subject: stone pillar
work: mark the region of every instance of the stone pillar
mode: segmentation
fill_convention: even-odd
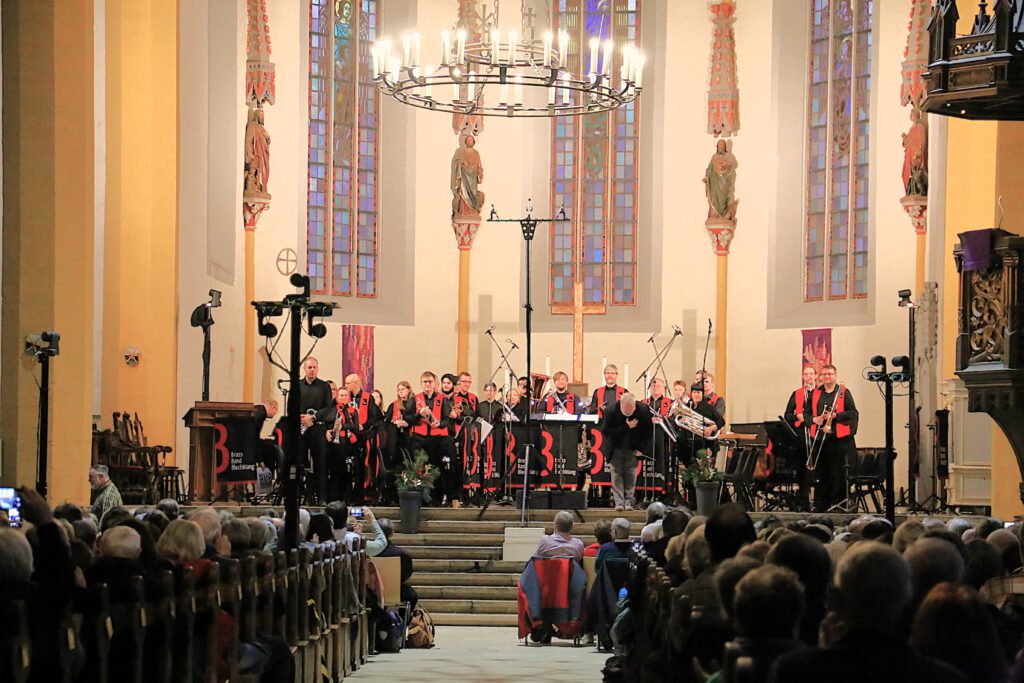
[[[93,373],[94,199],[94,9],[91,0],[6,0],[2,3],[3,119],[3,225],[2,324],[3,345],[0,426],[4,463],[0,478],[4,486],[33,486],[37,480],[38,362],[23,352],[26,336],[53,329],[61,334],[60,355],[51,360],[48,488],[50,502],[88,503],[89,491],[86,474],[90,460]]]
[[[452,224],[459,250],[459,272],[458,295],[456,372],[460,372],[468,369],[468,361],[469,351],[468,346],[469,328],[470,254],[473,242],[481,224],[479,220],[474,221],[460,218],[454,218]]]

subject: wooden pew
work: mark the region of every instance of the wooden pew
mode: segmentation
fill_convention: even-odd
[[[145,628],[144,661],[143,670],[146,683],[170,683],[172,679],[174,653],[172,649],[176,605],[174,575],[169,571],[165,571],[146,579],[144,611]]]
[[[357,590],[359,591],[359,602],[360,606],[359,617],[359,637],[358,650],[359,664],[363,665],[368,661],[369,649],[369,611],[367,607],[367,590],[369,557],[366,552],[366,542],[364,538],[360,544],[360,548],[357,554],[358,572]]]
[[[323,545],[318,545],[312,552],[307,573],[309,584],[309,589],[307,599],[307,655],[304,661],[307,682],[315,680],[319,671],[323,644],[322,639],[323,634],[322,611],[323,573]]]
[[[287,573],[285,577],[286,596],[285,617],[285,637],[290,647],[297,648],[299,641],[299,632],[298,628],[299,616],[298,587],[298,549],[293,549],[287,552]]]
[[[196,582],[195,599],[196,605],[194,639],[194,650],[195,670],[202,673],[203,678],[195,679],[196,683],[217,683],[217,624],[219,609],[219,592],[220,574],[218,564],[214,562],[209,568],[205,577]]]
[[[324,668],[332,681],[338,680],[335,671],[335,657],[334,640],[337,629],[336,612],[336,605],[334,599],[334,569],[336,546],[332,544],[324,546],[322,565],[323,581],[323,588],[321,600],[321,608],[323,621],[321,639],[321,650],[323,654]]]
[[[221,572],[219,586],[219,599],[221,609],[225,611],[231,619],[234,625],[231,644],[227,649],[227,664],[231,680],[235,681],[239,679],[240,623],[240,614],[242,598],[241,575],[240,560],[232,559],[222,565],[227,568]]]
[[[259,582],[259,593],[255,605],[255,616],[256,628],[259,633],[270,635],[275,634],[275,610],[276,588],[275,559],[273,554],[268,552],[261,552],[255,556],[257,581]]]
[[[339,546],[339,555],[335,558],[334,579],[334,596],[336,616],[332,621],[337,624],[334,643],[335,675],[336,679],[340,680],[351,674],[351,619],[349,608],[351,597],[350,593],[351,581],[351,554],[345,546]]]
[[[31,652],[26,602],[19,600],[13,600],[4,604],[6,608],[0,628],[0,680],[9,681],[13,683],[26,683],[30,674]]]
[[[190,568],[184,567],[176,577],[176,607],[174,625],[171,640],[173,645],[172,678],[177,683],[191,683],[193,674],[193,659],[195,655],[194,645],[196,613],[196,598],[193,573]]]
[[[143,677],[144,648],[146,627],[145,600],[143,579],[140,575],[128,578],[122,593],[111,594],[110,612],[113,626],[109,659],[109,679],[121,683],[142,683]]]
[[[262,584],[257,572],[257,559],[254,555],[250,554],[240,559],[241,598],[239,612],[239,625],[240,641],[245,642],[251,642],[255,641],[258,623],[257,604],[260,599],[262,590]]]
[[[113,628],[110,613],[109,592],[106,584],[101,583],[93,587],[76,590],[74,602],[74,610],[81,618],[80,629],[82,644],[88,654],[84,668],[76,679],[80,683],[107,683],[109,674],[109,664],[108,659]],[[20,631],[27,645],[28,634],[27,630]],[[5,676],[0,675],[0,680],[8,680]],[[12,618],[17,618],[17,614],[12,614]],[[6,645],[4,657],[6,662]],[[25,610],[22,603],[20,609]]]
[[[274,553],[274,618],[272,633],[283,638],[289,642],[286,622],[288,599],[288,570],[287,555],[282,549]]]

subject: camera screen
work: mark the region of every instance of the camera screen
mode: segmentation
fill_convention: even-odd
[[[0,487],[0,510],[5,511],[10,526],[15,527],[20,526],[21,520],[21,499],[13,487]]]
[[[352,510],[352,516],[360,520],[363,516],[363,507],[353,507]]]

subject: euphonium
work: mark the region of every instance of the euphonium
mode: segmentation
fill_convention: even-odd
[[[715,422],[698,413],[692,409],[681,404],[677,403],[672,409],[672,413],[675,414],[675,421],[676,425],[683,429],[708,440],[715,440],[719,437],[717,432],[711,436],[704,436],[704,430],[708,427],[717,427]]]

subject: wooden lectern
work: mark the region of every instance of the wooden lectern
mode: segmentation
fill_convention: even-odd
[[[185,415],[182,419],[190,431],[190,440],[189,455],[190,460],[189,477],[190,498],[194,502],[211,502],[223,496],[222,485],[218,483],[216,469],[216,455],[214,451],[214,424],[218,419],[245,417],[255,418],[255,405],[251,403],[219,402],[206,402],[198,401]]]

